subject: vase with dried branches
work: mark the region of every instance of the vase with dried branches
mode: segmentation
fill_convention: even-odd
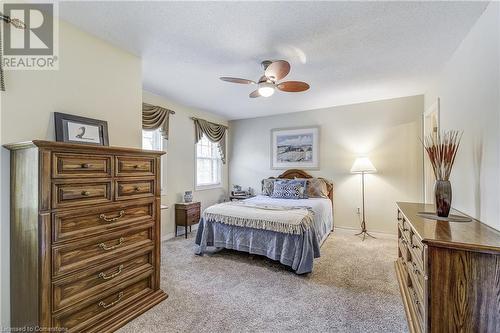
[[[462,135],[462,131],[453,130],[430,134],[424,138],[423,144],[431,163],[436,180],[434,189],[436,209],[437,215],[441,217],[448,217],[450,211],[452,198],[452,191],[451,184],[449,180],[454,162],[459,148]]]

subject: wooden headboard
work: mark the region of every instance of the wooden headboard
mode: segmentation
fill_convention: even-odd
[[[277,177],[269,177],[269,179],[273,179],[282,178],[286,179],[305,178],[315,178],[306,172],[302,170],[298,169],[290,169],[288,170],[287,170]],[[315,177],[325,181],[327,185],[329,199],[332,201],[332,206],[333,204],[333,191],[334,193],[333,183],[328,180],[324,178],[319,177]]]

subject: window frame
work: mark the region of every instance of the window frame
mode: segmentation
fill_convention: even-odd
[[[222,160],[219,155],[218,159],[212,158],[203,158],[205,159],[214,160],[218,160],[218,173],[219,183],[208,184],[204,185],[198,185],[198,145],[201,141],[201,140],[194,145],[194,183],[196,191],[200,191],[213,189],[222,188],[223,186],[223,167]],[[215,145],[218,145],[212,142],[207,138],[208,141]],[[220,149],[217,146],[216,149]],[[202,135],[205,137],[205,134]]]
[[[153,137],[153,143],[159,143],[161,147],[157,149],[153,146],[153,150],[161,151],[165,152],[168,145],[168,141],[162,136],[159,129],[153,130],[146,130],[142,129],[141,141],[142,149],[148,150],[144,146],[144,132],[152,132],[156,134],[152,134],[158,137],[156,141]],[[167,195],[167,181],[166,170],[167,162],[166,157],[167,159],[167,154],[163,154],[160,158],[161,162],[160,163],[161,174],[160,185],[160,195]]]

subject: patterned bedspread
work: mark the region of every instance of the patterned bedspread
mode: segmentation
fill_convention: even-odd
[[[308,273],[312,271],[314,258],[320,257],[320,246],[328,236],[333,227],[333,212],[330,200],[317,198],[311,199],[277,199],[264,196],[258,196],[244,201],[248,204],[252,204],[276,206],[299,207],[309,208],[314,212],[313,223],[306,229],[297,234],[280,232],[249,227],[226,224],[216,219],[201,218],[196,239],[197,248],[196,253],[201,254],[209,252],[209,247],[232,249],[265,256],[292,268],[298,274]]]

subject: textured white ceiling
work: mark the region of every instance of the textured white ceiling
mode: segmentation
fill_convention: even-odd
[[[334,106],[424,93],[432,79],[450,57],[488,4],[483,2],[134,2],[113,1],[109,2],[65,2],[60,5],[60,17],[143,58],[143,88],[179,103],[213,112],[231,119],[238,119]],[[269,98],[249,99],[248,95],[256,86],[232,84],[220,81],[219,76],[233,76],[257,80],[262,73],[260,61],[266,59],[285,59],[291,63],[292,69],[287,79],[307,81],[312,89],[302,93],[288,93],[278,92]]]

